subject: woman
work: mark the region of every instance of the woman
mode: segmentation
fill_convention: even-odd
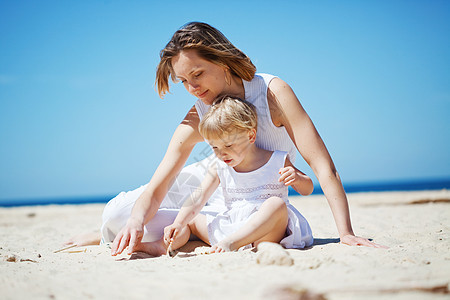
[[[175,179],[182,169],[195,145],[203,140],[198,130],[200,119],[217,96],[228,95],[246,100],[256,105],[258,112],[258,119],[262,120],[258,128],[257,145],[267,150],[286,150],[294,161],[296,149],[313,170],[324,192],[334,216],[341,242],[350,245],[362,245],[372,247],[382,247],[366,239],[355,236],[352,229],[347,198],[337,171],[323,142],[312,122],[289,85],[282,80],[270,75],[255,75],[256,68],[248,57],[227,40],[225,36],[216,29],[205,23],[192,22],[179,29],[159,55],[161,59],[157,69],[156,84],[161,98],[169,91],[169,76],[175,82],[180,80],[190,94],[199,99],[176,129],[163,159],[147,186],[123,195],[128,201],[126,205],[116,205],[104,208],[113,212],[117,218],[124,220],[129,216],[125,226],[119,229],[117,225],[105,226],[102,230],[104,236],[109,234],[115,236],[112,248],[112,255],[120,254],[128,246],[129,255],[138,247],[147,231],[156,230],[161,237],[164,226],[171,224],[176,215],[176,209],[172,212],[164,207],[167,202],[167,194]],[[198,163],[196,167],[186,167],[196,173],[200,168]],[[212,202],[220,203],[220,195],[215,195]]]

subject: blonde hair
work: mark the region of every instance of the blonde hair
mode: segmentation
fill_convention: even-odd
[[[227,96],[217,99],[212,105],[207,113],[203,117],[199,125],[200,134],[207,140],[210,138],[222,137],[225,133],[231,133],[235,131],[243,132],[251,130],[257,130],[257,113],[254,105],[244,100]]]
[[[164,49],[160,51],[160,61],[157,68],[155,84],[157,88],[158,94],[162,99],[169,90],[169,75],[174,83],[176,79],[171,62],[173,57],[177,56],[182,50],[194,49],[201,58],[218,65],[228,67],[232,75],[237,76],[246,81],[251,81],[255,74],[256,68],[247,55],[237,48],[217,29],[205,23],[197,22],[192,22],[185,25],[174,33],[171,39]]]

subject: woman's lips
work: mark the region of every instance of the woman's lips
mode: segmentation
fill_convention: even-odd
[[[203,98],[206,94],[208,91],[209,90],[206,91],[202,93],[197,95],[198,98]]]
[[[223,161],[227,164],[231,163],[232,159],[228,159],[230,160],[225,160]]]

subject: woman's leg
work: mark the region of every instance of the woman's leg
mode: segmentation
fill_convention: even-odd
[[[175,210],[179,209],[191,192],[197,188],[203,178],[208,166],[211,161],[211,157],[207,157],[206,159],[184,167],[175,180],[161,204],[160,209],[153,219],[145,227],[143,242],[157,241],[162,235],[164,227],[168,225],[173,221],[171,209]],[[74,244],[80,246],[85,245],[98,244],[101,242],[112,242],[117,234],[125,225],[131,214],[132,209],[136,201],[146,188],[145,185],[128,192],[122,192],[107,203],[102,215],[102,224],[100,235],[97,230],[75,236],[64,243],[69,245]],[[206,206],[204,210],[206,210],[210,213],[215,214],[223,207],[219,206],[224,203],[220,188],[210,198],[215,200],[215,206]]]
[[[73,244],[79,246],[98,244],[101,242],[111,242],[120,229],[125,225],[131,213],[132,208],[135,202],[145,189],[145,185],[134,190],[127,192],[122,192],[108,202],[105,207],[102,214],[102,226],[99,234],[98,229],[94,231],[77,235],[66,241],[65,244],[69,245]]]
[[[227,237],[212,248],[210,252],[215,252],[234,251],[245,245],[252,243],[256,246],[262,241],[275,242],[277,243],[281,241],[285,234],[288,221],[288,211],[285,203],[280,197],[271,197],[265,201],[260,207],[258,211],[254,213],[246,224],[236,232]]]
[[[144,235],[141,242],[152,242],[157,241],[162,238],[165,227],[173,223],[180,209],[171,209],[161,208],[155,215],[144,227]],[[102,226],[102,242],[112,242],[117,234],[126,224],[127,220],[119,216],[117,218],[113,216],[105,221]]]
[[[213,156],[210,156],[200,161],[184,167],[177,176],[171,186],[167,194],[160,205],[160,209],[179,209],[190,195],[201,183],[212,160]],[[125,225],[131,214],[132,209],[136,201],[144,191],[146,187],[145,185],[137,189],[127,192],[123,192],[107,203],[103,213],[102,239],[105,242],[113,241],[116,235]],[[146,225],[146,229],[153,234],[148,238],[145,237],[145,231],[143,240],[148,242],[158,240],[162,235],[162,231],[159,232],[159,236],[155,239],[155,231],[162,229],[171,223],[164,222],[164,224],[153,229],[151,228],[159,222],[151,222],[150,226]],[[217,200],[218,204],[223,203],[223,198],[222,194],[216,192],[211,198]],[[159,211],[154,218],[158,216],[162,221],[166,221],[165,214],[159,217]],[[217,212],[219,208],[215,209],[216,205],[211,209]]]
[[[200,214],[190,222],[188,226],[184,227],[174,240],[171,249],[175,250],[185,245],[189,240],[192,234],[193,234],[204,241],[209,244],[208,240],[208,236],[206,224],[206,216],[201,214]],[[137,246],[136,251],[144,252],[149,254],[153,256],[160,256],[166,254],[169,244],[164,240],[164,236],[158,239],[158,240],[150,242],[143,242]]]
[[[144,252],[153,256],[160,256],[166,254],[169,244],[165,240],[163,236],[157,240],[150,242],[142,242],[137,245],[134,250],[137,252]],[[190,229],[186,226],[178,235],[178,236],[174,241],[171,248],[174,250],[180,248],[188,242],[190,234]]]

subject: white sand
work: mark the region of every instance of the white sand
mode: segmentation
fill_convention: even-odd
[[[0,208],[1,241],[0,246],[0,299],[450,299],[448,292],[450,277],[450,191],[435,191],[349,194],[353,226],[358,235],[373,238],[375,242],[389,246],[388,250],[362,247],[351,247],[338,244],[336,227],[324,196],[292,197],[291,202],[301,211],[311,224],[316,241],[312,248],[304,250],[286,250],[294,262],[281,265],[269,265],[258,263],[260,253],[249,251],[208,255],[201,254],[205,245],[199,242],[192,242],[173,258],[165,257],[153,258],[143,254],[135,254],[130,258],[126,255],[111,258],[107,245],[74,248],[53,254],[69,236],[99,227],[103,205],[55,206]],[[277,257],[276,250],[268,256]],[[426,203],[412,204],[417,201]]]

